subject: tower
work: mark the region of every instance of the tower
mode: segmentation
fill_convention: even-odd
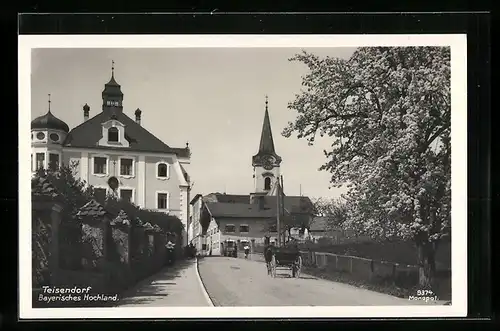
[[[274,144],[271,127],[268,109],[268,98],[266,95],[264,120],[263,123],[259,148],[258,153],[252,157],[252,161],[254,182],[254,188],[256,193],[262,193],[271,194],[275,185],[277,179],[280,175],[280,165],[282,160],[281,157],[276,154]]]
[[[103,112],[111,112],[109,113],[122,112],[123,110],[123,104],[122,106],[123,98],[123,94],[121,90],[121,86],[117,83],[114,77],[114,61],[112,61],[112,73],[111,78],[109,82],[105,84],[105,87],[102,93],[103,106],[102,106]]]
[[[69,131],[68,125],[63,121],[54,116],[51,111],[51,106],[50,93],[48,96],[48,112],[44,115],[35,118],[31,123],[31,168],[33,172],[41,168],[54,170],[58,169],[62,161],[62,145]]]

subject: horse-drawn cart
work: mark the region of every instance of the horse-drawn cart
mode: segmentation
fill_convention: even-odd
[[[275,247],[272,251],[272,256],[270,260],[267,264],[268,272],[272,277],[276,277],[276,269],[286,269],[291,270],[291,276],[294,277],[299,278],[302,267],[302,258],[300,252],[296,246],[295,247]]]

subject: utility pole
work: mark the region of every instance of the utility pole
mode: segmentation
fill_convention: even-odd
[[[285,219],[285,212],[284,195],[284,191],[283,186],[284,188],[283,181],[283,177],[281,174],[280,179],[280,187],[279,196],[281,207],[280,211],[283,216],[283,219]],[[286,228],[285,230],[283,233],[283,245],[285,244],[286,236],[288,234],[284,233],[288,230]]]
[[[278,176],[276,185],[277,191],[276,197],[277,205],[277,229],[276,227],[277,233],[277,239],[278,247],[282,246],[281,245],[280,218],[281,209],[280,204],[280,181]]]

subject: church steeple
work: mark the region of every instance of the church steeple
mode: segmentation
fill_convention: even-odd
[[[102,93],[103,105],[103,111],[121,112],[123,108],[122,104],[123,98],[123,94],[121,90],[121,86],[116,82],[114,75],[114,61],[112,61],[111,73],[111,77],[108,83],[105,84],[105,87]]]
[[[274,143],[272,133],[269,116],[268,107],[268,96],[266,95],[264,120],[262,129],[260,142],[259,149],[259,153],[264,154],[274,154],[275,152]]]
[[[278,156],[275,150],[270,121],[268,106],[268,98],[266,94],[264,119],[262,127],[259,149],[256,155],[252,156],[252,165],[254,168],[255,192],[271,192],[273,180],[279,176],[280,172],[279,168],[282,160],[280,156]]]

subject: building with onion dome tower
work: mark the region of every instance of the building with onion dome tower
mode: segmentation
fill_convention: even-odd
[[[188,144],[182,148],[171,147],[156,137],[141,125],[142,109],[131,110],[134,120],[126,114],[123,102],[124,95],[114,75],[114,61],[111,76],[102,93],[101,111],[91,117],[91,106],[86,103],[82,106],[83,122],[70,130],[67,124],[52,113],[50,106],[50,94],[47,114],[34,119],[31,123],[32,145],[32,173],[40,168],[49,169],[56,169],[62,164],[75,166],[75,175],[94,187],[96,194],[103,195],[111,194],[122,199],[126,199],[143,208],[165,212],[179,217],[187,230],[189,226],[189,202],[190,178],[186,169],[190,162],[191,153]],[[187,235],[183,239],[187,244]]]
[[[31,168],[33,172],[37,169],[41,168],[48,169],[57,169],[61,163],[63,155],[63,144],[69,132],[69,128],[67,124],[52,114],[50,106],[50,95],[49,93],[48,108],[47,113],[34,119],[31,123],[31,139],[32,143]]]

